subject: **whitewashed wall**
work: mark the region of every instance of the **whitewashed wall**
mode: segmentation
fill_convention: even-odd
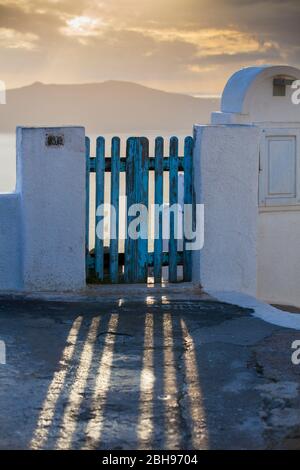
[[[19,290],[22,286],[22,278],[21,274],[22,266],[21,226],[20,195],[16,193],[10,194],[0,194],[0,290]]]
[[[197,203],[203,203],[205,211],[204,238],[204,246],[200,253],[194,255],[193,270],[194,281],[199,281],[204,289],[216,291],[239,291],[255,296],[257,287],[256,283],[257,255],[257,219],[258,165],[259,131],[256,127],[240,125],[236,126],[195,126],[196,147],[195,152],[195,186]]]
[[[58,290],[79,289],[85,286],[85,253],[84,249],[85,231],[85,133],[84,128],[64,128],[41,129],[21,128],[17,129],[17,159],[18,171],[17,188],[21,195],[21,199],[23,250],[23,282],[25,290]],[[55,138],[60,137],[64,140],[62,145],[50,145],[46,143],[49,136]]]
[[[0,290],[53,291],[77,290],[85,287],[85,135],[84,128],[17,128],[17,185],[16,192],[11,194],[0,194]],[[48,136],[62,137],[62,145],[48,145]]]
[[[258,297],[270,303],[288,305],[300,306],[300,214],[299,209],[294,210],[290,209],[260,212],[259,219],[258,252]]]
[[[286,89],[286,96],[273,96],[273,78],[284,78],[292,80],[300,80],[300,70],[293,67],[283,66],[266,66],[264,67],[253,67],[239,71],[230,78],[223,92],[221,111],[212,115],[212,123],[222,125],[253,124],[260,132],[260,163],[259,182],[259,192],[257,196],[256,209],[258,214],[257,237],[257,296],[262,300],[272,303],[300,306],[300,159],[300,106],[292,103],[292,95],[295,90],[288,85]],[[266,143],[268,136],[278,141],[285,142],[289,139],[295,139],[294,152],[293,156],[281,146],[275,155],[265,153]],[[248,173],[240,174],[239,169],[232,168],[232,176],[236,175],[246,182]],[[245,246],[249,243],[246,236],[244,240]],[[242,152],[241,159],[246,155]],[[274,165],[271,172],[270,164]],[[272,185],[269,178],[273,178]]]

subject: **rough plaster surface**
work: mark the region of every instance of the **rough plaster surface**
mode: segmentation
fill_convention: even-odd
[[[0,290],[15,290],[21,288],[21,269],[22,265],[21,238],[21,222],[20,199],[20,195],[16,193],[10,194],[0,194]]]
[[[133,299],[106,296],[101,302],[48,302],[1,298],[0,337],[7,345],[7,364],[0,367],[0,448],[135,449],[274,449],[299,447],[300,415],[299,377],[300,369],[291,363],[291,343],[300,335],[292,330],[279,328],[252,317],[252,311],[190,294],[157,295],[152,290],[152,294]]]
[[[263,212],[259,214],[259,232],[258,255],[258,297],[268,302],[277,304],[300,306],[300,291],[299,287],[300,271],[300,210],[289,211],[285,210],[281,211],[277,211]]]
[[[250,294],[256,295],[257,257],[257,230],[258,164],[259,129],[252,126],[195,126],[196,141],[195,156],[195,186],[197,202],[204,203],[205,211],[205,234],[204,247],[201,251],[200,256],[194,255],[194,278],[200,277],[200,281],[204,289],[238,291]]]
[[[83,128],[67,128],[18,128],[17,133],[17,188],[21,194],[21,205],[23,228],[22,232],[23,264],[24,290],[60,290],[79,289],[85,286],[85,254],[84,249],[85,227],[85,134]],[[64,146],[49,146],[45,144],[47,134],[64,135]]]

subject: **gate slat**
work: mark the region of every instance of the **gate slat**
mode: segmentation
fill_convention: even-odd
[[[164,139],[161,137],[157,137],[155,141],[155,204],[160,207],[163,203],[163,170],[164,148]],[[156,207],[155,224],[158,222],[158,227],[155,225],[155,235],[159,238],[155,238],[154,245],[154,282],[161,282],[162,276],[163,249],[162,234],[162,214],[161,210],[158,214],[159,209],[160,208]]]
[[[127,214],[130,207],[134,204],[142,204],[148,208],[148,162],[149,144],[147,139],[143,138],[130,138],[127,142],[126,180],[127,210]],[[135,240],[127,236],[125,244],[125,282],[147,282],[148,272],[148,224],[145,220],[144,226],[139,228],[145,235]],[[128,223],[127,230],[131,222],[136,216],[127,216]]]
[[[145,138],[140,138],[138,144],[138,150],[139,158],[135,165],[136,169],[136,174],[141,176],[140,180],[136,177],[137,202],[144,205],[147,210],[146,214],[147,218],[144,222],[143,226],[140,229],[143,235],[136,241],[137,247],[137,261],[136,282],[142,282],[147,283],[148,279],[148,202],[149,180],[149,141]]]
[[[188,137],[185,139],[184,152],[184,204],[192,206],[193,202],[193,152],[194,142],[192,137]],[[183,280],[189,283],[192,279],[192,252],[187,250],[186,247],[187,240],[184,237],[184,251],[183,258],[184,256],[183,267]],[[184,210],[184,226],[193,227],[193,220],[189,220],[193,218],[193,211],[191,210],[188,211]]]
[[[128,235],[128,230],[131,217],[128,216],[128,210],[131,205],[134,204],[135,189],[134,186],[134,165],[135,151],[136,143],[134,138],[130,138],[127,140],[126,155],[126,179],[127,213],[126,218],[127,236],[125,242],[125,259],[124,274],[125,282],[132,282],[134,276],[133,241]]]
[[[169,201],[170,207],[174,204],[178,204],[178,138],[173,136],[170,140],[170,159],[169,182]],[[175,225],[176,219],[173,211],[170,211],[170,228],[169,251],[169,282],[177,282],[177,241],[175,237],[175,232],[176,228]]]
[[[120,173],[120,138],[116,137],[112,138],[111,161],[111,205],[114,210],[116,219],[115,220],[115,226],[112,225],[113,220],[113,216],[111,214],[111,224],[110,251],[110,279],[112,283],[117,283],[119,274],[118,252],[119,246],[119,195]]]
[[[89,255],[89,226],[90,220],[89,222],[90,209],[89,211],[90,203],[90,140],[87,136],[85,139],[86,153],[86,235],[85,240],[86,262],[86,275],[88,275]]]
[[[104,187],[105,165],[105,141],[103,137],[98,137],[96,145],[96,212],[98,207],[104,203]],[[100,281],[104,281],[104,262],[103,223],[102,226],[102,230],[98,229],[97,225],[102,218],[96,215],[95,226],[95,269],[97,276]]]

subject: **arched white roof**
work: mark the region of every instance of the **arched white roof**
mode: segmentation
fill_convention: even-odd
[[[294,67],[283,65],[266,65],[245,68],[234,73],[227,83],[222,94],[221,107],[221,111],[212,113],[211,122],[218,125],[229,124],[239,124],[268,123],[273,125],[280,124],[286,124],[300,126],[300,105],[295,104],[294,95],[299,96],[299,89],[292,86],[292,82],[300,80],[300,70]],[[278,95],[274,92],[274,78],[287,79],[285,93]]]
[[[268,65],[264,66],[243,68],[237,72],[230,78],[225,87],[223,92],[221,104],[221,112],[226,113],[230,113],[249,114],[250,103],[253,95],[255,94],[261,82],[269,78],[280,76],[288,77],[294,79],[300,79],[300,70],[296,68],[284,65],[278,66],[273,66]]]

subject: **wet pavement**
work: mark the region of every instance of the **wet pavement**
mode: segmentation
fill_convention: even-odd
[[[0,339],[6,343],[6,365],[0,365],[0,449],[9,449],[265,449],[300,448],[300,366],[293,365],[291,359],[291,343],[300,338],[300,332],[272,325],[252,316],[252,311],[216,301],[208,297],[181,289],[177,293],[152,289],[141,291],[139,295],[125,288],[123,296],[117,295],[117,290],[101,299],[75,299],[50,301],[18,297],[0,297]]]

